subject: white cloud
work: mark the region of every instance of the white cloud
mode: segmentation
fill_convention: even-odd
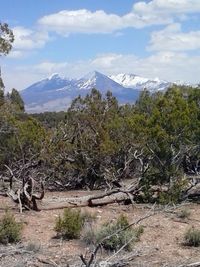
[[[38,20],[39,25],[43,26],[46,30],[50,31],[54,31],[62,35],[67,36],[71,33],[111,33],[128,27],[141,28],[152,25],[156,25],[169,24],[173,22],[176,17],[181,21],[188,18],[186,14],[194,13],[198,13],[200,10],[200,0],[151,0],[153,1],[147,2],[140,1],[134,4],[132,10],[128,13],[122,16],[114,14],[109,14],[102,10],[100,10],[93,12],[85,9],[77,10],[63,10],[57,13],[50,14],[43,17]]]
[[[20,58],[25,57],[31,53],[33,51],[44,47],[46,43],[50,39],[48,35],[48,32],[44,31],[37,30],[33,30],[23,27],[19,26],[12,28],[15,39],[14,38],[13,48],[11,52],[8,56],[10,58],[16,59]]]
[[[148,48],[149,50],[160,51],[183,51],[200,49],[200,31],[182,32],[181,31],[181,25],[177,23],[176,24],[172,24],[160,31],[152,32],[151,37],[150,44]]]
[[[149,49],[158,51],[165,50],[181,51],[185,50],[198,49],[199,45],[200,31],[194,31],[187,33],[182,33],[180,29],[178,28],[171,32],[168,30],[178,24],[173,22],[176,20],[181,21],[186,20],[190,18],[191,13],[197,14],[200,10],[200,0],[153,0],[151,1],[140,1],[134,4],[131,11],[124,15],[109,14],[102,10],[92,11],[84,9],[78,10],[65,10],[42,17],[38,20],[37,28],[31,29],[20,26],[14,27],[13,30],[15,36],[15,40],[13,45],[13,49],[9,56],[11,58],[17,58],[24,57],[30,54],[31,51],[43,48],[50,39],[48,32],[52,31],[64,36],[67,36],[72,33],[85,33],[89,34],[98,33],[114,33],[117,35],[123,34],[122,30],[129,27],[137,28],[141,28],[152,25],[170,25],[165,29],[152,34]]]
[[[153,15],[150,16],[148,15],[141,16],[134,12],[129,13],[123,16],[121,16],[114,14],[106,14],[103,10],[99,10],[94,12],[84,9],[80,10],[76,10],[72,11],[68,10],[63,10],[57,13],[52,14],[42,17],[38,22],[45,29],[49,31],[54,31],[62,35],[67,36],[71,33],[85,33],[89,34],[94,33],[109,33],[129,27],[140,28],[144,27],[148,25],[155,25],[171,23],[172,19],[163,16],[158,18],[157,16]]]
[[[12,59],[16,59],[20,58],[24,56],[24,53],[22,51],[18,50],[12,50],[7,56],[7,57]]]
[[[13,32],[15,37],[15,42],[14,40],[13,48],[19,50],[29,50],[36,49],[44,47],[45,43],[47,42],[49,38],[47,32],[40,32],[31,30],[27,28],[18,26],[13,28]]]
[[[153,0],[149,2],[145,2],[141,1],[133,5],[133,12],[143,15],[146,14],[175,14],[196,13],[200,11],[200,1],[198,0]]]
[[[2,75],[5,86],[6,91],[10,91],[13,87],[14,88],[18,90],[21,90],[27,87],[31,84],[35,83],[35,82],[40,80],[44,77],[43,76],[39,74],[29,70],[29,68],[25,67],[22,69],[15,67],[9,67],[4,65],[3,67],[2,65]]]
[[[76,10],[72,11],[67,10],[63,10],[57,13],[51,14],[43,17],[39,20],[39,24],[45,27],[50,30],[58,32],[60,34],[67,35],[72,32],[87,33],[108,33],[113,31],[119,29],[123,28],[121,17],[117,15],[112,14],[108,14],[101,10],[94,12],[84,9],[80,10]]]
[[[48,61],[44,61],[46,62],[42,62],[39,64],[32,66],[31,69],[32,70],[41,75],[49,75],[56,72],[57,73],[63,72],[64,69],[65,71],[66,67],[67,69],[68,63],[64,62],[63,63],[59,63]]]
[[[67,36],[72,33],[85,33],[89,34],[98,33],[108,33],[123,34],[122,30],[129,27],[137,28],[141,28],[152,25],[170,25],[162,31],[154,32],[151,37],[149,49],[158,51],[163,50],[178,50],[182,51],[184,50],[199,49],[199,39],[200,31],[184,33],[178,28],[171,32],[167,29],[174,26],[175,17],[180,21],[188,19],[191,13],[198,13],[200,10],[200,0],[153,0],[148,2],[140,1],[134,4],[132,10],[125,15],[109,14],[102,10],[92,11],[84,9],[78,10],[65,10],[52,14],[47,15],[39,19],[38,22],[37,28],[31,29],[19,26],[13,28],[15,39],[12,52],[10,53],[9,57],[15,59],[29,55],[34,50],[42,49],[50,39],[48,32],[52,31],[64,36]]]
[[[106,69],[113,68],[113,66],[117,60],[121,60],[122,56],[123,55],[117,54],[112,53],[114,54],[110,54],[100,55],[98,56],[94,59],[90,61],[90,65],[94,67],[94,69],[97,68],[102,67],[100,68]]]

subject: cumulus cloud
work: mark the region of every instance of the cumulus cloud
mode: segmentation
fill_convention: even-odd
[[[158,51],[183,51],[200,49],[200,31],[182,32],[181,29],[181,25],[177,23],[171,25],[160,31],[156,31],[151,34],[151,38],[150,43],[148,48],[149,50]]]
[[[200,0],[153,0],[149,2],[140,1],[134,4],[132,10],[128,13],[124,15],[120,16],[115,14],[109,14],[101,10],[93,12],[85,9],[77,10],[63,10],[59,12],[47,15],[39,19],[38,23],[46,29],[50,31],[54,31],[62,35],[67,36],[71,33],[109,33],[129,27],[142,28],[146,26],[155,25],[169,24],[173,22],[175,17],[179,17],[179,20],[187,19],[186,15],[192,13],[196,13],[200,11]]]
[[[46,43],[50,39],[47,31],[34,30],[20,26],[19,26],[12,28],[15,39],[13,44],[13,48],[11,52],[8,56],[9,58],[16,59],[20,58],[25,57],[30,54],[30,52],[44,47]]]
[[[47,15],[39,19],[36,28],[32,29],[19,26],[13,28],[15,39],[12,51],[9,56],[11,58],[19,58],[29,55],[31,51],[43,48],[50,39],[49,32],[55,32],[65,37],[72,33],[85,33],[90,34],[99,33],[103,34],[110,33],[122,33],[122,30],[129,27],[138,28],[154,25],[171,25],[162,31],[155,32],[152,34],[149,48],[152,50],[178,50],[180,46],[182,52],[186,47],[186,50],[199,48],[199,31],[186,33],[182,33],[178,27],[174,30],[168,30],[176,25],[175,18],[181,21],[187,19],[191,13],[198,13],[200,10],[200,0],[153,0],[151,1],[140,1],[134,4],[129,13],[123,15],[109,14],[102,10],[92,11],[86,9],[76,10],[63,10],[59,12]]]
[[[141,15],[148,14],[177,14],[192,13],[196,13],[200,11],[200,1],[198,0],[154,0],[147,2],[141,1],[133,5],[133,12],[134,12]]]
[[[94,12],[84,9],[80,10],[76,10],[72,11],[68,10],[63,10],[57,13],[51,14],[43,17],[37,22],[46,29],[50,31],[54,31],[62,35],[67,36],[71,33],[85,33],[89,34],[96,33],[111,33],[128,27],[141,28],[150,25],[155,25],[171,23],[172,19],[167,16],[166,17],[162,16],[158,17],[154,15],[147,15],[141,16],[134,12],[129,13],[123,16],[121,16],[114,14],[108,14],[102,10],[99,10]]]
[[[94,12],[84,9],[81,10],[70,11],[68,10],[64,10],[57,13],[51,14],[43,17],[39,20],[39,24],[42,25],[51,30],[66,35],[72,32],[87,33],[108,33],[118,29],[124,28],[120,16],[112,14],[108,14],[101,10]]]
[[[19,50],[21,49],[25,50],[29,50],[36,49],[44,47],[45,43],[47,42],[49,38],[47,32],[40,32],[31,30],[27,28],[18,26],[13,28],[13,32],[15,37],[15,40],[13,46],[14,48]]]

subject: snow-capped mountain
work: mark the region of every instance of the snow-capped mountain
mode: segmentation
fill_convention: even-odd
[[[55,73],[56,74],[53,74],[49,77],[45,79],[35,83],[26,89],[26,91],[33,92],[33,93],[43,91],[51,91],[60,88],[62,88],[70,84],[72,80],[60,77],[59,74]]]
[[[124,87],[122,86],[118,83],[111,79],[107,76],[99,72],[95,71],[89,73],[82,78],[77,81],[76,84],[77,88],[80,90],[89,90],[92,88],[96,88],[102,92],[105,92],[109,90],[113,92],[118,92],[124,90]]]
[[[143,90],[144,88],[152,92],[156,91],[163,90],[170,86],[172,83],[162,80],[158,79],[160,78],[151,79],[145,78],[137,75],[131,74],[116,74],[118,75],[113,75],[109,76],[111,79],[115,81],[121,85],[126,88],[136,88],[140,90]]]
[[[24,101],[27,112],[32,112],[55,111],[62,110],[64,105],[70,105],[72,96],[74,98],[77,94],[73,95],[73,90],[75,81],[71,79],[61,78],[58,74],[54,74],[49,77],[38,82],[37,82],[25,89],[20,92],[22,97]]]
[[[22,91],[21,90],[21,95],[25,103],[26,108],[27,112],[33,112],[55,111],[66,110],[69,106],[72,100],[79,95],[84,96],[90,92],[92,88],[96,88],[104,95],[109,89],[121,104],[128,103],[134,103],[137,99],[141,91],[145,88],[153,92],[159,90],[163,90],[170,86],[171,83],[157,79],[152,80],[135,75],[131,74],[121,74],[109,76],[109,77],[99,72],[95,71],[86,75],[79,79],[69,79],[60,77],[58,74],[54,74],[48,78],[47,78],[35,83]]]

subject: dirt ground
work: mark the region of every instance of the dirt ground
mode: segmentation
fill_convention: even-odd
[[[89,254],[93,248],[85,245],[83,241],[77,240],[66,241],[55,238],[56,232],[54,231],[55,221],[59,214],[63,214],[63,210],[43,210],[39,212],[27,211],[20,214],[17,206],[8,198],[0,197],[0,218],[5,212],[5,208],[10,209],[18,221],[23,223],[23,237],[21,243],[14,245],[0,246],[0,266],[9,267],[46,267],[83,266],[80,259],[80,254]],[[156,267],[158,266],[173,267],[200,261],[200,248],[196,247],[188,247],[183,244],[184,238],[184,234],[191,226],[200,229],[200,205],[196,204],[186,204],[174,210],[167,209],[138,223],[144,227],[144,232],[141,237],[139,242],[136,243],[131,253],[135,253],[135,257],[133,257],[129,266],[138,267]],[[106,206],[90,208],[86,207],[80,209],[95,215],[97,219],[94,226],[97,227],[106,221],[113,221],[121,214],[127,215],[130,223],[137,220],[147,214],[152,210],[152,206],[148,205],[133,205],[114,204]],[[44,202],[52,201],[56,201],[63,197],[70,197],[88,195],[87,191],[70,191],[72,192],[60,193],[52,192],[46,194]],[[189,218],[181,219],[177,216],[183,208],[190,211]],[[111,256],[103,251],[100,251],[96,258],[104,260]],[[126,255],[123,251],[118,257]]]

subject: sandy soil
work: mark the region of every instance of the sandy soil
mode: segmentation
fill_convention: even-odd
[[[56,234],[54,230],[55,220],[59,214],[63,214],[63,210],[54,210],[35,212],[31,211],[27,211],[20,214],[18,209],[9,198],[0,197],[0,218],[5,212],[5,208],[11,209],[11,211],[15,216],[18,221],[23,223],[23,237],[21,243],[14,245],[0,246],[0,266],[11,267],[23,267],[27,266],[32,267],[36,266],[40,267],[47,266],[58,266],[62,267],[67,266],[81,266],[80,255],[90,251],[93,247],[88,247],[80,240],[65,241],[55,238]],[[183,264],[200,261],[200,248],[188,247],[183,244],[183,239],[185,231],[191,227],[200,228],[200,205],[196,204],[188,204],[173,211],[169,211],[161,212],[144,220],[139,224],[144,226],[144,232],[141,237],[139,242],[136,243],[133,249],[137,254],[132,260],[130,266],[144,267],[154,267],[161,266],[166,267],[179,266]],[[113,204],[108,206],[91,208],[87,207],[81,209],[97,216],[95,227],[97,227],[106,221],[114,221],[120,214],[124,214],[128,216],[130,223],[142,217],[151,211],[152,206],[148,205],[131,205]],[[47,193],[44,201],[51,199],[55,201],[61,197],[72,197],[76,196],[87,195],[89,192],[77,191],[72,191],[65,193],[54,193],[56,192]],[[177,215],[181,209],[186,209],[190,211],[190,216],[186,219],[180,219]],[[97,258],[106,259],[109,255],[102,251]]]

